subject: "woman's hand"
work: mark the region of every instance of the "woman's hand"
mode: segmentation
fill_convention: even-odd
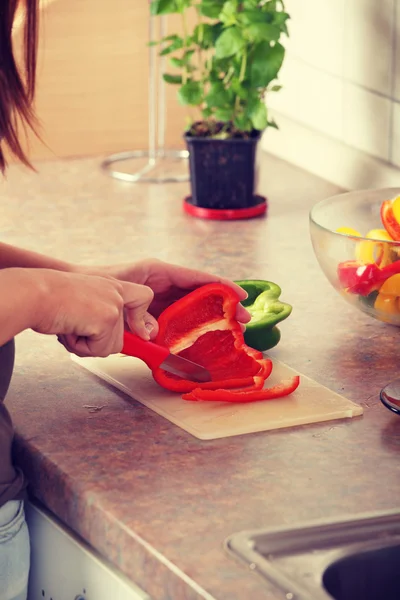
[[[132,282],[147,286],[154,292],[154,298],[149,307],[150,314],[157,318],[165,308],[191,291],[208,283],[218,282],[227,284],[235,290],[242,301],[246,298],[247,294],[241,287],[229,280],[197,270],[187,268],[163,262],[156,259],[148,259],[137,263],[103,267],[77,267],[81,272],[101,274],[115,278],[121,281]],[[238,303],[237,312],[237,318],[240,323],[248,323],[251,317],[247,310]],[[159,327],[154,321],[154,328],[150,335],[154,338]]]
[[[110,277],[69,273],[45,269],[24,269],[25,275],[31,278],[31,284],[39,290],[34,322],[30,325],[32,329],[42,334],[57,334],[59,340],[69,351],[81,356],[104,356],[122,351],[124,323],[126,320],[131,330],[144,339],[150,338],[147,328],[149,321],[153,327],[153,318],[148,314],[147,310],[153,298],[153,291],[148,286],[118,280]]]
[[[132,331],[144,339],[152,339],[157,335],[158,327],[156,319],[165,308],[191,291],[207,283],[222,282],[236,290],[241,301],[248,297],[245,291],[230,280],[200,271],[166,263],[155,259],[150,259],[135,263],[114,266],[96,267],[77,266],[22,249],[0,243],[0,345],[4,343],[25,329],[30,328],[41,333],[56,334],[68,350],[82,356],[104,356],[122,350],[124,326],[126,322]],[[250,321],[250,314],[238,303],[237,318],[241,325]]]

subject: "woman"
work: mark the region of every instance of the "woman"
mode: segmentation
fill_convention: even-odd
[[[81,356],[105,356],[121,351],[124,325],[146,340],[154,338],[158,329],[156,318],[165,307],[192,289],[212,281],[224,281],[236,289],[241,299],[246,297],[245,292],[233,283],[206,273],[153,260],[148,260],[133,264],[98,268],[75,265],[0,243],[0,522],[0,600],[26,600],[29,568],[29,533],[25,522],[23,505],[26,483],[20,470],[12,464],[11,452],[13,433],[11,421],[3,402],[10,382],[14,361],[14,336],[29,328],[39,333],[55,335],[68,351]],[[14,59],[11,37],[18,0],[0,0],[0,169],[4,172],[6,167],[5,148],[26,165],[31,166],[18,140],[17,122],[34,129],[35,121],[32,105],[34,96],[37,42],[37,0],[24,0],[24,25],[24,60],[19,72]],[[249,321],[249,314],[239,304],[237,318],[244,323]]]

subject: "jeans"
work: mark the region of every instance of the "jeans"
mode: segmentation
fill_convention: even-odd
[[[0,600],[27,600],[27,594],[28,580],[30,561],[30,548],[28,528],[25,519],[24,506],[22,501],[10,501],[0,508]]]

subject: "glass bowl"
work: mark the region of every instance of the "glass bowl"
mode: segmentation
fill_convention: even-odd
[[[400,327],[400,241],[393,241],[394,234],[391,225],[400,229],[400,224],[393,220],[393,214],[387,212],[385,218],[388,230],[383,226],[381,215],[382,202],[393,200],[400,196],[400,188],[387,188],[383,189],[355,191],[341,194],[320,201],[310,210],[310,233],[314,252],[321,268],[328,280],[344,299],[358,309],[376,319]],[[393,211],[393,204],[387,203],[388,211]],[[400,200],[395,204],[399,208]],[[399,220],[399,211],[395,212]]]

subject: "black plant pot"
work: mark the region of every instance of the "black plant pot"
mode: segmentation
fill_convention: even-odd
[[[232,211],[244,209],[250,209],[260,204],[260,196],[255,196],[256,156],[256,149],[261,134],[260,133],[249,139],[213,139],[196,137],[184,135],[189,153],[189,162],[191,189],[191,197],[187,200],[193,208],[211,209],[213,211]]]

